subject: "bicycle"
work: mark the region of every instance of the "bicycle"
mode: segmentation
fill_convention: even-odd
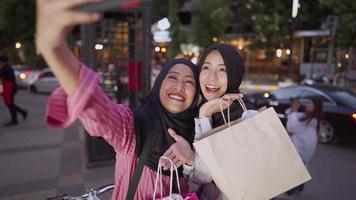
[[[114,184],[110,184],[108,185],[102,186],[98,188],[94,189],[91,189],[87,190],[87,192],[81,195],[77,196],[71,196],[67,194],[60,195],[53,197],[47,198],[47,200],[99,200],[101,199],[97,196],[100,195],[110,190],[114,189],[115,185]]]

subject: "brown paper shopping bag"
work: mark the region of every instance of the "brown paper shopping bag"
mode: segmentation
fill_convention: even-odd
[[[228,199],[233,200],[268,200],[286,191],[311,179],[311,178],[302,161],[292,143],[286,131],[273,108],[269,108],[262,111],[250,118],[241,121],[241,119],[209,131],[208,136],[200,139],[194,143],[194,147],[207,167],[215,183]],[[242,99],[239,104],[243,104]],[[244,104],[242,106],[246,112]]]

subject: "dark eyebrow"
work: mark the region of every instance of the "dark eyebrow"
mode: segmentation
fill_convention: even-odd
[[[178,75],[181,73],[174,71],[169,71],[167,75],[170,74],[174,74]],[[190,75],[188,75],[186,76],[195,80],[194,76]]]
[[[211,63],[209,62],[205,62],[202,64],[210,64],[211,66]],[[225,66],[225,64],[217,64],[220,66]]]

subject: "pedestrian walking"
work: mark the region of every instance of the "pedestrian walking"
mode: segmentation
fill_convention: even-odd
[[[16,83],[15,73],[10,64],[9,63],[9,59],[7,55],[5,54],[1,54],[0,57],[0,78],[2,82],[3,90],[2,94],[4,101],[5,104],[8,108],[11,116],[11,120],[7,123],[5,125],[6,127],[13,126],[18,124],[17,113],[21,114],[24,120],[26,120],[28,113],[28,111],[22,108],[15,104],[15,96],[17,92],[18,88],[17,84]]]

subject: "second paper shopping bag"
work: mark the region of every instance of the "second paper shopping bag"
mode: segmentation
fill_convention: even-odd
[[[208,136],[199,140],[194,143],[194,147],[206,165],[215,183],[228,199],[235,200],[265,200],[270,199],[294,187],[311,179],[309,174],[292,143],[286,131],[273,108],[268,108],[249,118],[244,120],[238,120],[225,125],[209,131]]]

